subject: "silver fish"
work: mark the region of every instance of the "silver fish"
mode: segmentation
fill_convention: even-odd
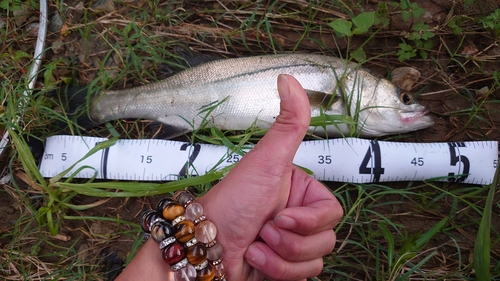
[[[328,56],[304,54],[283,54],[216,60],[190,68],[164,80],[134,88],[104,92],[93,98],[89,116],[95,124],[99,124],[115,119],[130,118],[155,120],[165,124],[168,128],[170,138],[178,136],[198,128],[204,119],[210,121],[221,130],[245,130],[252,126],[260,128],[269,128],[279,113],[279,98],[277,90],[277,78],[279,74],[290,74],[299,81],[308,94],[311,106],[311,116],[330,115],[348,115],[357,121],[355,134],[362,137],[372,137],[409,132],[432,126],[434,122],[423,106],[414,101],[412,95],[402,91],[387,80],[373,75],[366,70],[353,63],[347,63],[341,59]],[[331,137],[349,134],[351,125],[346,124],[326,125],[326,130],[322,127],[310,127],[311,132]]]

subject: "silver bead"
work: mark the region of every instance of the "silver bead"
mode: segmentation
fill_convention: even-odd
[[[196,237],[193,237],[192,239],[185,243],[185,247],[188,248],[197,244],[198,243],[198,239],[197,241]]]
[[[175,242],[176,242],[176,241],[175,237],[171,236],[172,237],[169,237],[161,241],[159,245],[159,248],[162,249],[166,247]]]
[[[172,226],[174,226],[182,221],[186,220],[184,219],[186,218],[182,215],[177,217],[172,221],[171,225],[172,223]]]
[[[172,271],[176,271],[186,266],[188,262],[188,261],[185,257],[184,259],[175,264],[171,266]]]
[[[208,261],[205,259],[201,264],[197,265],[194,266],[197,271],[204,269],[208,264]]]
[[[205,215],[201,215],[201,216],[193,221],[193,222],[195,225],[206,220],[206,216]]]

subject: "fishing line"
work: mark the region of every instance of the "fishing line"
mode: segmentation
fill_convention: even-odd
[[[34,53],[33,57],[34,61],[30,69],[28,76],[28,82],[27,89],[23,92],[22,96],[18,105],[18,111],[19,113],[12,122],[15,124],[19,123],[24,114],[24,109],[26,105],[29,101],[31,96],[32,91],[34,87],[39,69],[41,64],[45,43],[47,31],[47,0],[40,0],[40,14],[39,25]],[[0,155],[3,153],[8,144],[9,140],[9,132],[7,129],[0,140]]]

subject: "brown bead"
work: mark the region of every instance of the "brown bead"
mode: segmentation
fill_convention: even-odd
[[[200,244],[195,244],[195,245],[188,248],[187,248],[186,252],[186,256],[190,264],[194,265],[198,265],[204,262],[206,259],[207,252],[205,247]]]
[[[172,203],[176,203],[176,201],[171,197],[165,197],[161,199],[160,199],[157,204],[157,209],[156,209],[159,214],[162,214],[164,209],[167,204]]]
[[[175,219],[175,218],[184,214],[184,210],[183,206],[177,203],[170,203],[166,204],[162,212],[163,217],[168,221],[170,222]]]
[[[148,211],[144,211],[141,215],[141,226],[143,231],[147,233],[151,233],[149,229],[151,225],[151,222],[155,220],[158,216],[156,212],[153,210],[146,210]]]
[[[202,269],[197,271],[197,280],[200,281],[211,281],[213,280],[215,276],[215,272],[212,266],[213,265],[208,264],[205,268]]]
[[[183,206],[185,206],[187,202],[193,201],[196,200],[195,196],[188,191],[186,190],[179,190],[174,194],[173,199]]]
[[[185,243],[195,237],[195,226],[193,222],[184,220],[178,223],[174,226],[174,235],[177,240],[182,243]]]
[[[172,265],[177,263],[182,260],[185,256],[185,250],[183,246],[179,243],[176,242],[167,247],[162,250],[162,257],[165,262],[169,265]]]
[[[163,240],[173,235],[173,228],[171,224],[165,221],[161,220],[156,222],[152,225],[151,231],[151,235],[154,240],[158,243],[159,243]]]

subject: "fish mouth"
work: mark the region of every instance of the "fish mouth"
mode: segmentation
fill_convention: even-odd
[[[416,123],[419,123],[425,126],[430,126],[434,124],[434,121],[431,116],[427,115],[430,111],[426,109],[419,111],[404,111],[400,113],[400,120],[403,125],[416,125]]]

